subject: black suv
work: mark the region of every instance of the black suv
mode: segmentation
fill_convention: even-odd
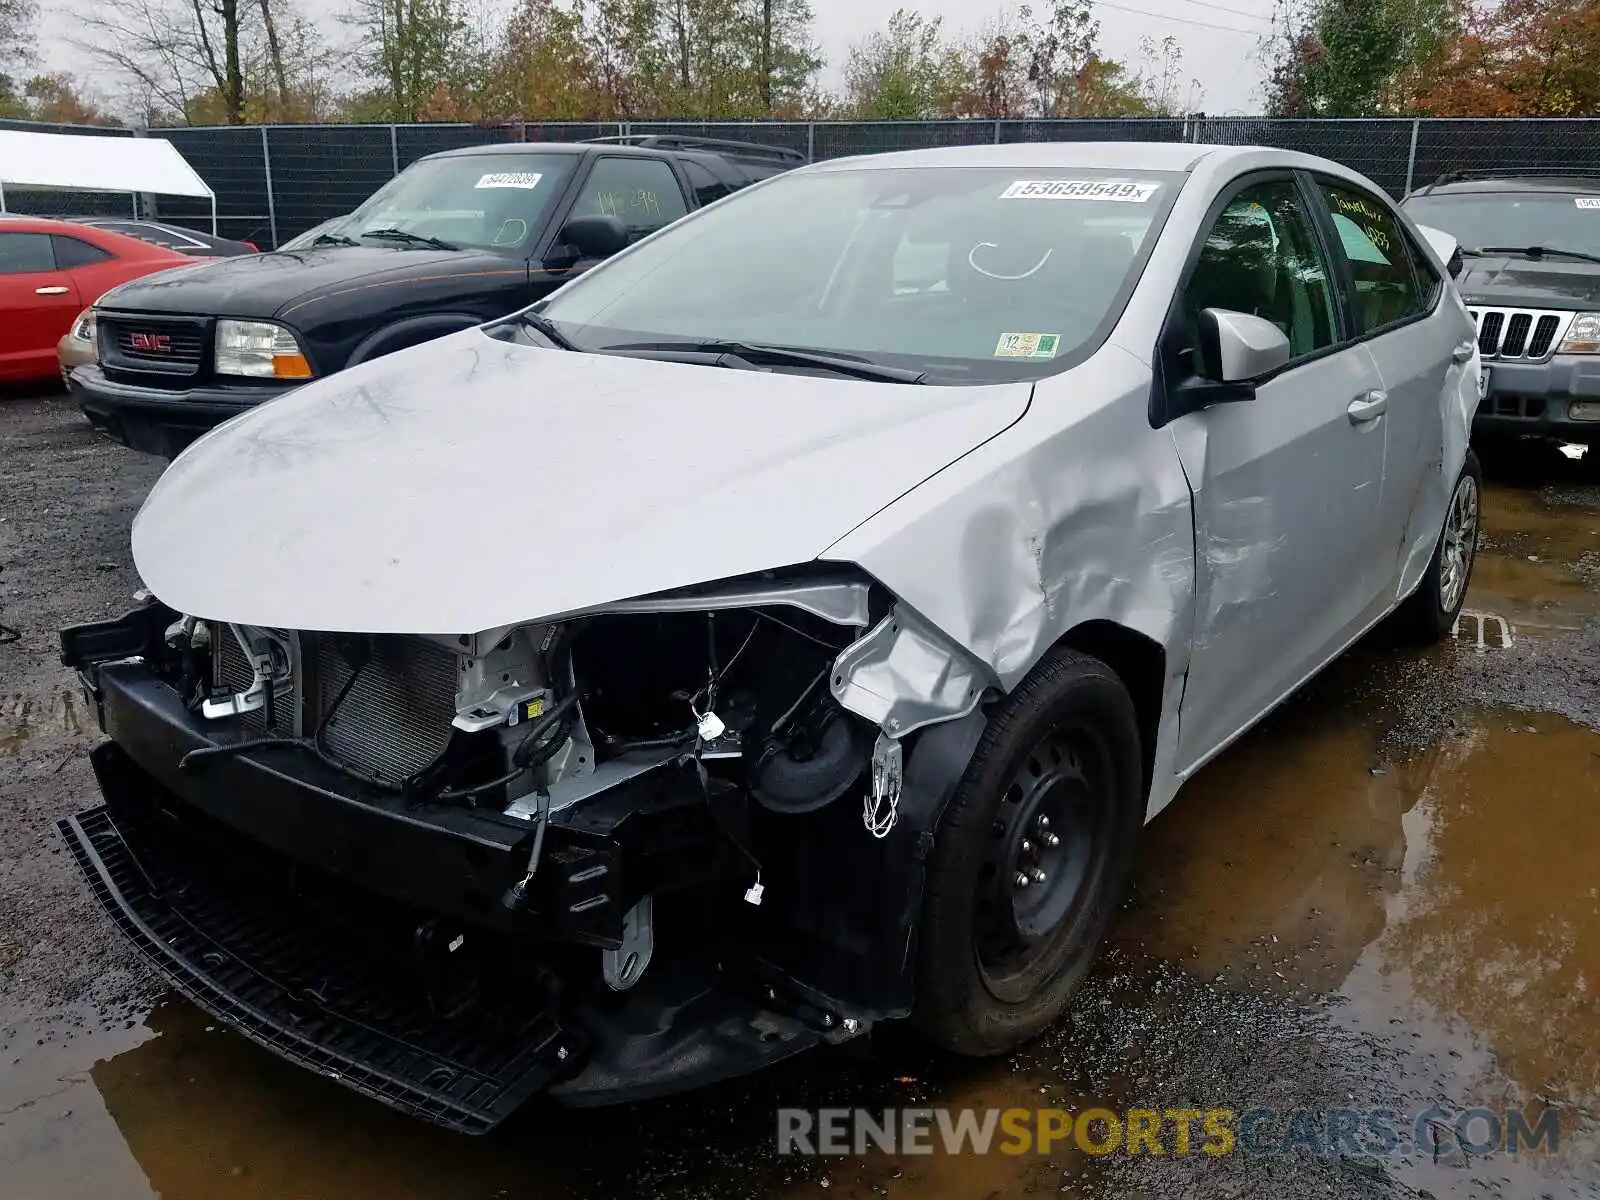
[[[1600,180],[1546,171],[1539,174],[1454,172],[1409,195],[1402,206],[1415,222],[1448,232],[1459,241],[1465,267],[1456,281],[1478,325],[1480,353],[1488,375],[1487,393],[1478,410],[1473,432],[1480,435],[1539,435],[1586,445],[1600,445]]]
[[[519,310],[616,251],[700,206],[805,161],[797,151],[740,142],[651,135],[576,143],[495,145],[454,150],[418,159],[347,217],[336,219],[294,250],[208,262],[114,288],[94,306],[98,362],[73,371],[68,386],[93,424],[127,446],[169,458],[214,425],[309,379]]]

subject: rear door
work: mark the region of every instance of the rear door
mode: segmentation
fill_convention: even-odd
[[[1374,599],[1379,608],[1393,601],[1399,589],[1416,582],[1431,555],[1443,515],[1438,502],[1449,491],[1438,486],[1444,446],[1444,394],[1456,392],[1469,362],[1474,331],[1463,308],[1449,303],[1449,290],[1386,200],[1342,180],[1318,176],[1314,184],[1324,203],[1340,271],[1351,294],[1355,332],[1375,361],[1387,399],[1388,453],[1381,520],[1391,540],[1389,552],[1374,562],[1382,567]]]
[[[1197,566],[1195,632],[1180,726],[1179,771],[1192,770],[1268,709],[1356,635],[1371,604],[1371,556],[1394,549],[1382,536],[1381,505],[1386,427],[1360,407],[1381,385],[1372,359],[1352,337],[1310,191],[1288,172],[1247,177],[1225,189],[1211,216],[1163,342],[1163,371],[1193,375],[1197,356],[1192,332],[1201,309],[1222,308],[1263,317],[1277,325],[1290,340],[1291,361],[1257,383],[1255,398],[1180,416],[1169,424],[1194,495]]]
[[[50,234],[0,231],[0,378],[25,379],[57,374],[56,345],[82,307],[76,286],[69,272],[58,270]]]

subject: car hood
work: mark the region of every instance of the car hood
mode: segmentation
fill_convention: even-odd
[[[165,279],[138,280],[118,286],[101,298],[100,307],[152,312],[271,318],[290,305],[347,287],[355,280],[368,285],[389,279],[430,279],[491,270],[526,270],[521,260],[478,251],[446,251],[365,245],[356,247],[324,246],[289,252],[219,258]]]
[[[1476,258],[1468,257],[1457,283],[1467,303],[1511,307],[1565,309],[1600,309],[1600,264],[1555,259],[1543,260],[1497,256]]]
[[[1032,391],[1029,383],[963,387],[911,386],[565,352],[500,341],[474,329],[370,362],[296,390],[214,429],[177,458],[156,484],[133,524],[133,555],[143,581],[163,603],[190,615],[272,627],[349,632],[464,634],[571,612],[603,603],[810,561],[849,530],[1022,416]]]

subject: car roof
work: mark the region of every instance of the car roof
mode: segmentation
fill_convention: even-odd
[[[119,257],[125,257],[136,248],[157,253],[139,257],[156,257],[164,253],[176,259],[186,259],[180,252],[146,239],[134,237],[116,230],[73,221],[29,216],[20,214],[5,214],[3,228],[8,232],[14,232],[63,235],[93,242],[103,249],[120,251]]]
[[[1600,194],[1600,178],[1552,173],[1547,175],[1485,176],[1469,179],[1448,179],[1416,189],[1406,199],[1425,196],[1515,192],[1522,193],[1554,192],[1559,193]]]
[[[808,171],[855,170],[864,168],[1004,166],[1025,167],[1070,167],[1188,171],[1202,158],[1229,147],[1215,147],[1185,143],[1086,141],[1078,142],[1033,142],[940,147],[830,159],[803,169]]]
[[[485,155],[514,157],[529,154],[556,154],[577,155],[589,151],[603,150],[608,154],[622,154],[648,158],[662,158],[667,152],[662,150],[613,144],[600,145],[582,142],[544,142],[530,143],[512,142],[459,147],[426,155],[424,159],[480,156]]]

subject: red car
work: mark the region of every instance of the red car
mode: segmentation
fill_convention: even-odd
[[[62,221],[9,216],[0,221],[0,381],[48,379],[58,373],[57,343],[72,327],[78,315],[114,286],[154,272],[195,263],[198,259],[150,242],[103,229]]]

